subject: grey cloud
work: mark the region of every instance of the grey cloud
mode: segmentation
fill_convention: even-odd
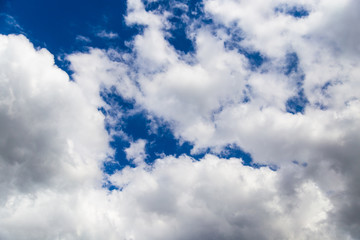
[[[70,82],[66,74],[53,65],[53,57],[45,50],[36,51],[26,38],[22,36],[9,35],[11,36],[1,36],[0,40],[2,44],[0,67],[2,72],[1,79],[2,94],[0,101],[0,128],[1,132],[0,143],[1,179],[2,201],[6,200],[7,194],[11,192],[33,193],[42,188],[53,187],[67,187],[78,183],[70,181],[78,176],[72,176],[77,167],[83,166],[85,168],[77,173],[81,176],[83,170],[92,165],[96,166],[100,160],[96,154],[106,154],[107,144],[107,135],[103,127],[103,119],[99,112],[86,103],[82,93],[75,84]],[[90,146],[96,147],[81,153],[84,155],[75,160],[72,150],[81,150]],[[82,134],[87,131],[91,131],[98,136],[96,139],[84,141]],[[86,154],[92,154],[94,158],[92,163],[87,166]],[[90,179],[93,174],[101,175],[95,170],[86,174]],[[81,123],[87,119],[92,119],[91,123]]]

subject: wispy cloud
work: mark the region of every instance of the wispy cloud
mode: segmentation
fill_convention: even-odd
[[[87,43],[91,42],[91,39],[87,37],[81,35],[77,35],[76,38],[77,41],[86,42]]]
[[[0,12],[0,21],[4,21],[8,26],[9,27],[13,28],[16,32],[23,33],[24,31],[24,30],[18,22],[14,17],[6,13],[4,13]]]
[[[101,38],[114,39],[118,38],[119,36],[118,34],[110,31],[111,32],[108,32],[104,30],[101,31],[96,34],[96,35]]]

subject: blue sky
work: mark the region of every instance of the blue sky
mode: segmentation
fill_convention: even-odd
[[[359,198],[359,123],[360,118],[359,51],[360,32],[356,27],[360,5],[354,0],[340,1],[318,0],[301,1],[289,0],[255,1],[217,0],[162,0],[50,1],[2,0],[0,4],[0,189],[0,239],[188,239],[360,239]]]

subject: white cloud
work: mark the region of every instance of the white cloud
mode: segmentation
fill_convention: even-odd
[[[218,149],[225,145],[235,143],[251,153],[255,162],[275,164],[282,168],[294,161],[309,164],[301,178],[315,179],[324,191],[339,193],[344,191],[351,195],[355,194],[356,190],[344,186],[356,182],[355,172],[357,168],[357,147],[349,143],[350,139],[357,144],[360,140],[351,133],[359,131],[359,102],[358,66],[356,54],[349,57],[349,52],[345,48],[351,46],[356,53],[357,44],[348,44],[349,40],[356,43],[356,33],[350,35],[345,33],[350,28],[349,19],[356,19],[351,9],[357,9],[357,4],[353,1],[340,2],[332,1],[274,1],[265,3],[261,1],[215,1],[205,1],[205,11],[215,22],[240,31],[244,40],[238,43],[241,47],[251,51],[258,51],[268,60],[259,69],[254,71],[249,68],[249,64],[242,54],[224,47],[224,43],[232,37],[225,31],[204,26],[190,32],[195,40],[196,51],[189,57],[180,56],[165,40],[154,41],[149,32],[156,31],[157,37],[164,38],[165,33],[159,29],[166,28],[167,23],[163,21],[162,28],[157,24],[149,24],[143,35],[136,37],[134,48],[137,53],[135,61],[138,71],[134,79],[140,87],[141,93],[136,95],[135,100],[156,116],[160,116],[173,123],[175,136],[195,143],[195,150],[211,147]],[[308,101],[304,114],[291,114],[286,112],[286,101],[297,94],[300,75],[285,75],[286,58],[289,53],[296,53],[299,58],[298,68],[304,76],[302,86]],[[285,5],[292,6],[302,6],[310,12],[308,17],[296,18],[285,13],[276,12],[276,7]],[[161,16],[150,12],[136,13],[130,11],[128,18],[141,23],[141,16],[157,19],[164,19],[167,15]],[[331,199],[337,203],[334,216],[342,213],[343,200]],[[341,31],[335,29],[344,29],[344,35],[351,39],[334,37]],[[341,21],[330,28],[335,15],[340,16]],[[148,42],[156,43],[156,47],[144,49]],[[158,49],[166,49],[167,53],[157,55]],[[243,102],[246,95],[250,98],[250,102]],[[140,44],[136,44],[138,39],[142,39]],[[149,65],[154,66],[149,72]],[[340,27],[346,24],[349,28]]]
[[[103,174],[100,168],[107,155],[112,153],[108,146],[109,138],[104,128],[104,117],[87,99],[77,83],[69,81],[67,74],[55,66],[53,56],[45,49],[35,50],[31,43],[23,36],[10,35],[6,36],[0,35],[0,67],[1,71],[0,84],[1,88],[0,101],[0,188],[1,192],[0,203],[0,239],[53,239],[58,237],[64,239],[75,239],[79,230],[81,237],[90,237],[99,236],[99,233],[87,233],[92,230],[87,226],[86,234],[83,225],[87,224],[85,207],[86,203],[85,193],[89,194],[92,205],[98,194],[95,189],[101,189],[103,182]]]
[[[112,51],[106,51],[98,49],[90,49],[89,53],[75,53],[68,56],[67,58],[71,63],[70,69],[75,73],[71,76],[83,91],[88,101],[95,106],[99,107],[106,105],[101,97],[99,93],[105,88],[109,88],[114,85],[121,79],[122,85],[117,87],[124,92],[129,91],[129,94],[134,94],[130,88],[134,88],[134,86],[127,84],[128,78],[126,75],[126,70],[127,70],[123,64],[119,62],[110,60],[109,56],[116,58]]]
[[[147,142],[145,141],[147,140],[140,139],[138,140],[130,143],[130,147],[129,147],[124,150],[126,154],[126,158],[129,160],[131,160],[134,164],[139,165],[144,164],[144,161],[146,157],[145,146]]]
[[[281,185],[281,171],[275,172],[267,168],[256,169],[242,165],[241,159],[224,160],[209,154],[199,162],[185,156],[177,158],[171,157],[157,160],[152,167],[142,165],[135,168],[127,168],[110,176],[111,182],[124,190],[109,192],[100,186],[103,182],[99,166],[106,156],[108,138],[103,125],[103,117],[96,109],[97,105],[88,100],[92,95],[92,89],[81,88],[83,82],[70,82],[66,74],[53,65],[53,58],[45,49],[36,51],[24,36],[1,36],[2,74],[1,122],[2,130],[1,140],[2,192],[0,214],[0,239],[104,239],[182,239],[194,237],[200,239],[236,239],[240,236],[246,238],[269,239],[306,237],[310,234],[319,238],[326,233],[327,223],[320,224],[327,216],[332,207],[330,201],[314,182],[306,181],[292,185],[295,193],[284,195]],[[145,141],[139,141],[132,144],[126,151],[129,158],[143,159]]]
[[[227,49],[224,43],[232,38],[230,33],[220,28],[205,26],[193,28],[191,34],[195,42],[195,52],[186,55],[178,52],[166,41],[167,13],[146,12],[142,1],[128,1],[127,24],[142,24],[146,27],[130,44],[134,51],[134,55],[94,49],[85,54],[76,52],[68,57],[72,64],[74,82],[69,82],[66,74],[54,66],[53,57],[45,50],[36,51],[23,36],[1,36],[0,53],[0,118],[1,178],[0,238],[5,239],[120,239],[311,239],[359,239],[359,227],[358,185],[360,168],[358,163],[359,149],[360,93],[357,32],[351,30],[357,17],[355,13],[359,5],[354,1],[251,1],[205,1],[205,12],[218,24],[240,31],[244,39],[238,43],[244,49],[260,52],[268,61],[254,71],[245,56],[237,51]],[[108,177],[111,183],[123,189],[109,192],[101,187],[103,178],[100,168],[107,155],[109,138],[104,129],[104,118],[96,109],[101,106],[108,107],[99,95],[100,90],[112,86],[126,99],[134,99],[138,107],[169,122],[176,137],[195,143],[194,152],[209,147],[219,151],[226,145],[235,143],[251,154],[255,162],[278,165],[279,169],[275,172],[265,167],[259,169],[243,166],[240,159],[224,160],[210,154],[198,162],[187,156],[159,158],[151,167],[144,163],[146,141],[142,140],[132,143],[126,151],[128,160],[132,158],[137,167],[129,167]],[[299,59],[299,68],[304,75],[302,86],[309,102],[303,114],[286,113],[286,101],[298,93],[298,75],[284,75],[287,53],[296,53]],[[299,19],[274,10],[283,4],[304,6],[309,12],[309,16]]]
[[[133,96],[139,103],[154,114],[174,123],[174,131],[177,136],[195,143],[196,148],[216,147],[235,142],[258,157],[257,161],[273,162],[279,164],[299,158],[304,162],[316,147],[311,147],[310,153],[300,153],[310,145],[325,144],[336,145],[346,130],[339,122],[339,113],[349,111],[349,103],[356,105],[359,85],[356,80],[357,64],[344,58],[340,61],[332,51],[332,45],[327,45],[325,41],[317,43],[313,41],[322,32],[314,34],[312,29],[317,29],[321,22],[328,19],[319,19],[319,15],[326,15],[329,11],[324,2],[289,2],[279,1],[263,4],[260,0],[251,3],[232,1],[219,2],[215,1],[205,1],[205,9],[218,22],[232,27],[232,22],[237,22],[238,29],[243,32],[245,39],[238,44],[258,52],[268,59],[258,71],[250,70],[248,62],[243,54],[225,48],[223,43],[231,38],[220,29],[214,31],[205,26],[192,33],[196,42],[196,50],[190,63],[182,58],[164,39],[165,34],[157,24],[149,24],[143,34],[135,38],[134,45],[136,52],[135,66],[137,73],[133,78],[140,88],[141,93]],[[303,82],[304,92],[309,102],[304,115],[293,115],[286,112],[286,101],[297,94],[300,75],[285,75],[286,56],[290,52],[295,52],[299,58],[299,67],[305,78]],[[275,8],[283,4],[298,6],[302,5],[310,11],[310,16],[300,19],[276,12]],[[167,17],[144,11],[141,3],[135,11],[129,11],[128,19],[136,19],[131,23],[141,23],[139,15],[160,19]],[[331,82],[326,93],[321,89],[327,82]],[[319,108],[320,103],[325,105],[329,109],[325,112]],[[250,102],[242,102],[246,96],[250,97]],[[339,5],[333,1],[333,9]],[[151,33],[156,33],[156,41]]]
[[[120,173],[114,174],[111,179],[114,184],[125,187],[121,193],[115,193],[123,196],[122,200],[131,202],[131,212],[127,217],[128,224],[127,231],[132,233],[133,239],[186,239],[194,237],[198,239],[306,239],[312,235],[312,239],[326,239],[326,223],[322,223],[332,207],[330,202],[313,182],[304,182],[296,187],[293,195],[283,195],[279,183],[281,172],[274,172],[267,168],[255,169],[243,165],[239,159],[220,159],[208,154],[204,159],[195,162],[187,157],[161,159],[157,161],[150,171],[140,168],[127,168]],[[123,207],[129,207],[126,203]]]
[[[91,39],[85,36],[79,35],[77,37],[76,35],[76,40],[82,42],[88,43],[91,42]]]
[[[278,185],[279,174],[266,168],[258,170],[242,165],[239,159],[226,160],[209,155],[197,163],[187,157],[161,159],[156,162],[151,171],[141,168],[127,168],[123,171],[112,176],[112,182],[124,187],[123,191],[114,191],[108,194],[105,189],[83,188],[75,191],[59,192],[51,190],[37,192],[36,196],[20,195],[9,200],[1,212],[3,217],[0,221],[1,228],[0,235],[3,239],[52,239],[56,238],[75,239],[152,239],[185,239],[193,237],[200,239],[232,239],[245,238],[268,239],[332,239],[327,230],[328,226],[323,221],[331,208],[330,202],[313,182],[305,182],[296,187],[294,195],[283,195]]]
[[[66,188],[82,184],[86,178],[89,183],[102,176],[98,167],[106,156],[108,137],[104,129],[103,116],[87,102],[82,92],[74,82],[70,82],[68,76],[54,65],[54,58],[47,50],[43,49],[36,51],[26,38],[22,36],[9,35],[11,36],[1,36],[0,59],[1,77],[0,117],[1,137],[1,183],[2,201],[6,200],[8,194],[19,192],[27,193],[35,191],[39,188],[55,187],[60,188]]]
[[[98,32],[96,35],[101,38],[113,39],[118,38],[119,38],[119,35],[116,33],[109,31],[111,32],[104,31],[106,30],[101,30],[103,31]]]

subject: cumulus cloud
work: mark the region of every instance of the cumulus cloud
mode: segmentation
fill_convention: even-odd
[[[36,50],[24,36],[1,36],[0,53],[1,84],[0,105],[0,177],[1,200],[0,217],[0,238],[5,239],[191,239],[360,239],[359,198],[358,183],[360,179],[359,151],[360,112],[357,31],[352,29],[358,17],[355,13],[360,5],[355,1],[260,1],[204,0],[203,15],[214,21],[209,25],[197,20],[190,22],[187,31],[194,45],[194,52],[186,53],[178,52],[167,40],[171,13],[164,11],[147,11],[143,1],[129,0],[126,21],[127,25],[143,25],[144,29],[128,44],[133,50],[130,54],[112,50],[90,49],[88,53],[74,53],[68,56],[73,74],[71,82],[66,74],[55,66],[52,55],[44,49]],[[125,151],[126,155],[135,165],[108,175],[101,172],[102,164],[111,153],[108,148],[109,136],[104,127],[105,118],[97,108],[111,108],[102,98],[100,92],[111,88],[125,99],[130,99],[148,114],[168,122],[176,138],[194,143],[193,154],[209,149],[214,153],[197,160],[185,155],[179,157],[163,156],[150,165],[144,163],[147,140],[133,140]],[[255,163],[278,166],[276,172],[266,167],[256,168],[243,165],[242,158],[223,159],[214,155],[230,144],[235,144],[250,153]],[[257,53],[263,63],[254,67],[249,53]],[[303,105],[300,111],[289,111],[289,100]],[[107,180],[116,188],[111,191],[102,187]],[[293,14],[299,10],[307,13]]]
[[[138,165],[143,164],[146,157],[145,147],[146,143],[146,140],[140,139],[135,142],[131,142],[130,147],[126,148],[125,151],[127,159],[132,161],[134,164]]]
[[[212,155],[207,155],[203,160],[197,161],[184,156],[177,159],[173,158],[165,158],[157,161],[151,170],[136,168],[128,168],[112,176],[112,182],[120,187],[125,187],[121,193],[113,193],[131,197],[125,201],[131,201],[132,211],[129,218],[128,239],[187,239],[191,238],[206,239],[326,239],[326,222],[323,222],[332,207],[330,202],[315,184],[309,181],[298,186],[292,195],[284,195],[279,186],[281,172],[277,173],[267,168],[255,169],[241,164],[241,159],[220,159]]]
[[[144,24],[144,17],[151,19],[154,24],[148,24],[143,34],[134,39],[134,48],[137,53],[135,61],[140,70],[134,78],[142,93],[134,96],[137,102],[156,116],[160,116],[173,123],[175,135],[195,144],[194,152],[211,147],[216,151],[226,145],[235,143],[251,153],[255,162],[270,164],[275,164],[281,168],[287,168],[293,161],[307,166],[299,178],[301,182],[308,178],[315,180],[325,192],[330,193],[334,202],[338,204],[333,216],[338,214],[342,215],[345,200],[334,192],[354,195],[357,188],[344,186],[356,182],[356,173],[343,169],[346,166],[356,170],[358,165],[357,148],[349,142],[357,143],[360,141],[351,132],[358,132],[359,110],[357,71],[358,71],[357,55],[349,56],[349,52],[345,48],[356,45],[347,43],[336,37],[338,29],[350,29],[349,19],[355,19],[351,9],[356,9],[358,4],[353,1],[340,2],[332,1],[272,1],[265,4],[261,1],[246,2],[242,1],[215,1],[205,1],[204,11],[221,27],[213,28],[205,25],[191,30],[196,50],[191,56],[181,55],[166,41],[157,41],[156,48],[142,48],[155,42],[150,32],[156,32],[156,36],[165,39],[166,13],[162,15],[144,11],[144,6],[137,2],[137,10],[130,11],[127,18],[139,24]],[[243,51],[256,51],[266,60],[258,69],[254,70]],[[296,113],[287,111],[288,100],[296,98],[299,94],[303,94],[303,112]],[[303,9],[306,13],[302,18],[285,9]],[[241,51],[225,47],[228,42],[235,43]],[[236,30],[240,33],[241,40],[233,40],[232,33]],[[334,15],[341,16],[338,24],[333,24]],[[351,36],[349,41],[355,41],[356,36]],[[349,28],[342,28],[343,24],[347,24]],[[349,209],[357,207],[353,204]],[[148,59],[156,60],[151,63]]]
[[[102,179],[99,164],[107,151],[108,139],[103,126],[103,118],[88,97],[92,96],[92,89],[81,89],[82,82],[70,82],[66,74],[53,65],[53,57],[45,50],[35,50],[24,36],[2,36],[2,86],[1,112],[2,118],[1,157],[2,169],[1,228],[0,235],[2,239],[52,239],[56,238],[73,239],[100,239],[105,236],[109,239],[184,239],[194,237],[201,239],[235,239],[239,237],[263,239],[294,238],[296,233],[305,237],[316,229],[318,235],[325,234],[326,223],[323,228],[317,227],[326,217],[332,206],[329,200],[313,182],[305,182],[296,187],[293,195],[281,196],[279,174],[267,168],[256,169],[242,165],[241,159],[224,160],[210,154],[199,162],[183,155],[179,158],[169,157],[156,161],[153,166],[140,165],[135,168],[127,168],[110,176],[111,183],[123,190],[110,192],[101,187]],[[128,157],[136,162],[143,161],[145,140],[133,142],[126,152]]]
[[[108,137],[103,128],[104,117],[86,101],[83,93],[74,82],[70,82],[67,74],[55,66],[53,56],[45,49],[35,50],[30,42],[23,36],[9,35],[11,36],[1,36],[1,58],[0,62],[1,72],[1,141],[1,177],[2,201],[6,200],[8,194],[19,192],[26,193],[35,191],[39,188],[46,188],[54,186],[61,188],[65,188],[101,177],[101,173],[98,168],[102,159],[106,157]]]

